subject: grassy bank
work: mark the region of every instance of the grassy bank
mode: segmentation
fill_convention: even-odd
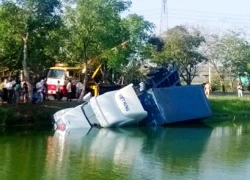
[[[213,116],[212,117],[207,119],[208,121],[211,120],[221,120],[225,119],[236,120],[249,120],[250,118],[250,98],[248,97],[241,98],[228,96],[217,96],[209,98],[209,101],[213,112]]]
[[[39,104],[19,104],[18,106],[14,105],[4,104],[0,106],[0,126],[5,127],[23,127],[44,127],[51,128],[52,126],[52,115],[59,110],[65,108],[72,107],[76,105],[76,103],[68,102],[46,101],[46,102]]]

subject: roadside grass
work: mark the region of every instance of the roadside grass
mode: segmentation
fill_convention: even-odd
[[[208,99],[211,106],[211,108],[213,112],[213,116],[207,119],[206,121],[217,120],[226,120],[224,119],[233,120],[250,120],[250,98],[245,97],[241,98],[228,96],[218,96],[214,97],[211,97]]]

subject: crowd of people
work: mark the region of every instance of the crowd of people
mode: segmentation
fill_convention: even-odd
[[[12,77],[8,77],[10,78],[2,78],[0,82],[0,99],[2,104],[4,101],[10,104],[15,103],[17,104],[19,102],[21,95],[23,98],[23,99],[27,100],[28,92],[27,87],[27,83],[25,82],[21,82],[18,78]]]
[[[21,81],[18,77],[11,77],[7,78],[1,78],[0,83],[0,103],[2,104],[5,102],[9,104],[17,104],[22,101],[23,103],[27,103],[30,100],[33,102],[34,103],[43,102],[46,98],[46,80],[47,79],[43,78],[39,81],[33,85],[28,86],[30,85],[25,81]],[[30,99],[29,94],[30,89],[31,90],[33,91],[31,99]]]
[[[46,78],[40,78],[39,80],[35,81],[31,84],[27,83],[26,81],[22,81],[17,77],[10,77],[6,78],[1,78],[0,81],[0,104],[6,103],[11,104],[18,104],[19,102],[28,103],[26,102],[30,101],[33,103],[40,103],[44,101],[44,100],[48,100]],[[56,89],[56,99],[60,102],[63,96],[64,95],[66,95],[67,101],[72,101],[72,98],[79,98],[82,91],[83,85],[82,81],[79,81],[73,89],[72,84],[71,80],[70,79],[66,86],[67,93],[68,94],[63,94],[62,89],[61,89],[63,85],[60,84],[60,81],[57,82]],[[32,94],[32,97],[30,97],[30,94]],[[28,92],[32,91],[32,93]]]

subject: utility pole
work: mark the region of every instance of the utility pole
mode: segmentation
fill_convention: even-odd
[[[209,65],[208,63],[209,69],[209,82],[211,85],[211,63],[209,59]]]
[[[159,34],[161,35],[163,32],[163,31],[168,29],[168,13],[167,0],[162,0],[161,14],[160,25],[160,30]]]

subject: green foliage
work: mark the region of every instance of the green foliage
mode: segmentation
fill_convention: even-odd
[[[81,63],[85,62],[89,59],[93,59],[104,65],[106,67],[101,70],[106,71],[112,69],[114,73],[122,74],[120,72],[126,71],[127,66],[131,60],[139,59],[143,56],[147,45],[147,40],[149,37],[150,32],[153,26],[150,22],[144,20],[143,17],[133,14],[123,19],[120,17],[120,13],[128,8],[130,4],[130,1],[108,0],[78,0],[74,7],[68,7],[66,12],[65,23],[67,26],[69,34],[65,40],[63,50],[66,54],[68,61],[75,63]],[[128,78],[126,74],[125,79]]]
[[[183,26],[177,26],[169,30],[161,37],[157,37],[152,34],[153,24],[136,14],[130,14],[123,19],[120,14],[131,6],[131,1],[117,0],[19,0],[7,0],[5,1],[0,1],[0,67],[8,67],[11,71],[22,69],[24,57],[24,37],[27,37],[27,65],[29,70],[35,74],[40,73],[54,64],[56,60],[69,62],[71,64],[79,64],[90,59],[94,59],[105,66],[105,70],[117,74],[127,71],[133,63],[139,65],[143,59],[153,59],[152,61],[162,66],[166,66],[172,61],[176,61],[180,75],[185,83],[189,85],[197,74],[197,65],[201,62],[207,59],[211,62],[218,75],[220,86],[225,85],[225,81],[228,80],[232,90],[234,81],[240,76],[250,77],[250,45],[243,36],[241,32],[231,32],[220,36],[217,34],[205,37],[196,29]],[[128,76],[129,82],[134,81]]]
[[[152,32],[153,24],[147,21],[141,16],[134,14],[129,15],[122,20],[120,14],[131,6],[131,1],[115,0],[61,0],[46,0],[42,1],[38,0],[22,0],[18,1],[12,0],[0,2],[0,65],[15,70],[22,69],[25,61],[30,72],[37,74],[43,71],[54,64],[56,60],[66,61],[72,64],[79,64],[89,59],[93,59],[107,65],[108,69],[113,69],[117,72],[122,72],[124,67],[132,60],[140,60],[144,57],[148,57],[148,40]],[[28,59],[24,59],[26,51]],[[61,11],[61,1],[64,6]],[[27,51],[25,49],[27,44]]]
[[[1,51],[0,56],[0,62],[1,66],[9,67],[11,69],[22,69],[23,51],[23,37],[29,34],[28,43],[28,59],[27,63],[30,70],[37,72],[40,72],[44,69],[55,60],[55,53],[59,52],[60,42],[55,36],[55,32],[61,27],[62,23],[61,19],[57,12],[60,8],[60,4],[59,0],[24,0],[20,1],[7,1],[0,4],[0,47]]]
[[[160,65],[166,66],[167,65],[172,61],[176,61],[179,71],[180,75],[182,78],[186,83],[187,84],[191,84],[191,83],[193,79],[196,75],[197,65],[198,64],[204,60],[205,60],[205,58],[198,50],[202,42],[204,42],[204,38],[201,35],[199,31],[195,29],[191,29],[183,26],[177,26],[167,31],[167,32],[164,39],[164,47],[162,51],[160,52],[153,50],[152,56],[155,57],[154,62]]]
[[[249,70],[248,65],[250,58],[250,48],[249,44],[244,37],[242,32],[237,32],[231,31],[233,32],[226,33],[221,36],[214,34],[205,36],[206,38],[206,43],[203,44],[203,48],[202,50],[204,54],[209,60],[213,66],[218,75],[221,86],[227,86],[228,83],[225,81],[229,81],[229,87],[232,91],[234,89],[233,85],[234,85],[236,79],[242,76],[247,78],[249,75]]]
[[[145,52],[145,47],[147,46],[148,42],[149,39],[152,32],[152,27],[153,29],[154,25],[148,21],[144,20],[144,18],[143,17],[136,14],[130,14],[124,19],[123,20],[123,24],[126,30],[128,31],[129,35],[129,48],[131,52],[130,55],[134,58],[140,56],[144,56]]]
[[[0,5],[0,48],[1,49],[0,54],[0,65],[3,66],[10,68],[12,70],[21,68],[21,64],[20,60],[22,57],[22,40],[20,34],[21,32],[18,30],[24,27],[24,25],[21,20],[22,19],[25,12],[14,4],[9,2],[5,3]],[[14,12],[15,16],[12,16]]]
[[[141,60],[148,57],[148,40],[151,34],[151,31],[153,27],[153,24],[147,21],[141,16],[135,14],[131,14],[122,20],[122,26],[124,31],[123,38],[123,39],[127,40],[117,47],[116,47],[110,51],[109,55],[107,56],[108,62],[108,67],[113,69],[114,71],[115,69],[116,74],[122,74],[122,72],[125,72],[132,69],[131,64],[135,65],[136,64],[139,66]],[[138,82],[140,78],[135,77],[129,77],[127,73],[124,77],[126,82]],[[136,71],[137,75],[142,73],[140,73],[137,68]]]
[[[145,80],[145,77],[140,70],[140,66],[139,64],[135,62],[131,62],[130,64],[123,69],[122,74],[123,77],[127,77],[125,79],[125,84],[127,84],[132,83],[136,85],[140,83],[141,81]]]
[[[211,81],[213,82],[211,82],[212,86],[212,91],[217,91],[221,90],[221,86],[220,81],[218,76],[214,76]]]
[[[65,41],[64,51],[66,51],[68,59],[77,63],[79,63],[85,60],[94,58],[95,60],[98,55],[104,54],[105,50],[110,49],[116,46],[122,42],[123,35],[123,31],[121,25],[120,26],[121,20],[119,13],[127,8],[128,2],[119,1],[97,0],[77,0],[76,3],[76,7],[67,8],[65,19],[65,23],[68,29],[69,34]]]
[[[238,77],[239,75],[243,75],[246,70],[247,62],[248,60],[249,62],[250,54],[250,48],[248,44],[241,36],[241,34],[234,32],[229,33],[231,34],[226,34],[222,36],[219,42],[217,50],[219,53],[219,57],[221,65],[221,67],[226,73],[227,71],[227,76],[229,76]]]

